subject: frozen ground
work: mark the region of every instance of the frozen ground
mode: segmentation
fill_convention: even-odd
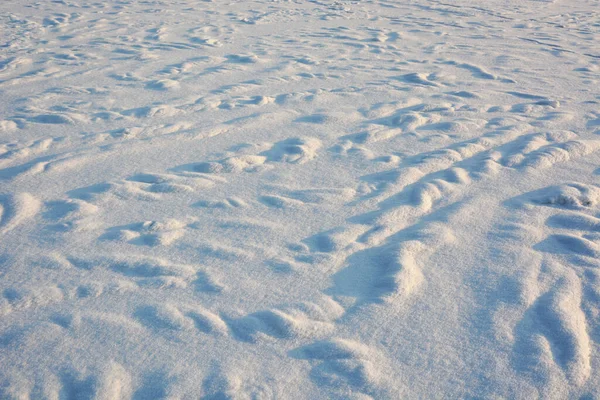
[[[600,397],[600,6],[599,0],[377,1],[2,0],[0,12],[0,398],[5,399],[415,399],[419,398],[596,399]]]

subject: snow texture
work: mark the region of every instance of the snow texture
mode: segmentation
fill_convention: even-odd
[[[145,399],[599,399],[600,395],[600,4],[599,0],[376,0],[356,1],[304,0],[2,0],[0,8],[0,399],[110,400]]]

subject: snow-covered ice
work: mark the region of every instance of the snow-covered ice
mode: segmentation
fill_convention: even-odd
[[[424,399],[429,398],[600,399],[600,0],[375,0],[357,1],[303,0],[3,0],[0,4],[0,399]]]

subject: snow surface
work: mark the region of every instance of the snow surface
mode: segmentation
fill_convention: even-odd
[[[3,0],[0,4],[0,399],[422,399],[426,398],[599,399],[600,392],[600,1],[454,0],[289,1],[105,0]]]

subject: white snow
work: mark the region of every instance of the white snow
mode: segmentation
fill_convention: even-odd
[[[431,398],[600,399],[600,1],[468,0],[248,0],[5,0],[0,3],[0,399],[427,399]]]

